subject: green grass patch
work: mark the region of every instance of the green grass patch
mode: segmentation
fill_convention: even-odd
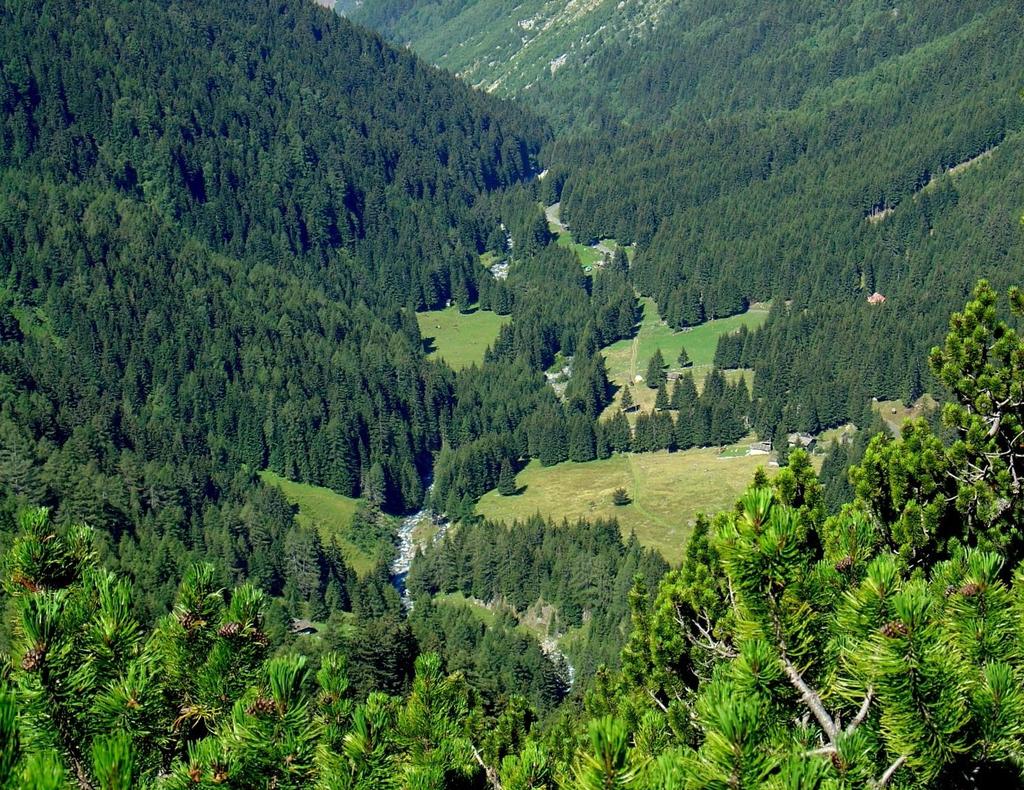
[[[903,423],[908,420],[924,416],[926,412],[937,407],[937,403],[931,395],[926,393],[915,403],[909,407],[905,406],[901,401],[873,401],[873,407],[879,414],[894,436],[899,436]]]
[[[433,542],[438,532],[438,528],[431,518],[424,516],[418,522],[414,528],[412,534],[412,539],[414,543],[422,548],[426,548]]]
[[[856,428],[852,423],[848,423],[841,426],[823,431],[818,435],[816,449],[826,452],[833,441],[840,442],[846,437],[856,433]]]
[[[670,563],[679,564],[696,515],[700,512],[711,514],[731,506],[749,485],[757,468],[768,464],[768,456],[738,456],[739,449],[746,450],[746,442],[737,446],[736,455],[727,455],[714,448],[673,453],[619,454],[608,459],[584,463],[569,462],[544,468],[535,459],[517,475],[517,483],[523,493],[506,498],[493,491],[484,495],[477,507],[477,512],[487,518],[509,522],[539,513],[554,520],[605,517],[618,519],[624,535],[634,531],[643,545],[657,549]],[[624,506],[612,505],[612,492],[620,486],[628,491],[632,501]]]
[[[630,384],[634,402],[638,408],[627,414],[627,418],[633,425],[638,414],[642,412],[650,412],[654,407],[657,391],[648,387],[644,383]],[[724,371],[727,382],[732,383],[742,378],[747,382],[748,390],[752,389],[753,379],[753,371],[746,369]],[[692,369],[693,374],[698,391],[702,391],[705,378],[711,370],[711,365]],[[613,415],[614,411],[620,409],[622,388],[616,394],[612,401],[602,414],[602,419],[608,419]],[[623,382],[610,377],[617,386],[621,386]],[[670,382],[667,387],[670,394],[672,385]]]
[[[288,501],[300,508],[295,520],[300,524],[316,529],[324,545],[336,545],[342,553],[347,563],[360,575],[364,575],[374,568],[376,558],[364,552],[351,541],[350,534],[353,518],[360,500],[343,496],[327,488],[288,480],[267,469],[259,473],[264,483],[280,488]]]
[[[590,275],[594,266],[603,260],[604,254],[599,250],[593,247],[576,242],[570,229],[561,224],[559,206],[544,208],[548,218],[548,228],[550,233],[554,235],[556,245],[574,252],[582,268],[591,267]],[[614,239],[607,239],[602,241],[608,248],[614,248]]]
[[[566,232],[557,233],[556,244],[557,246],[572,250],[583,267],[593,266],[602,260],[603,254],[599,251],[591,247],[575,242],[571,233],[566,231]]]
[[[653,405],[655,391],[648,388],[645,383],[633,383],[637,375],[644,376],[648,362],[659,347],[670,371],[683,371],[676,363],[680,349],[685,348],[693,364],[689,369],[693,374],[699,388],[712,367],[719,336],[738,330],[742,325],[752,329],[760,327],[768,317],[768,306],[756,306],[742,314],[722,319],[716,319],[686,330],[676,331],[661,320],[657,307],[652,299],[643,296],[640,301],[644,313],[636,337],[621,340],[603,349],[609,380],[619,388],[628,384],[632,387],[635,401],[645,410],[649,410]],[[748,387],[752,385],[750,371],[727,371],[726,375],[730,382],[742,376],[747,380]]]
[[[461,314],[455,306],[441,310],[418,313],[417,318],[421,335],[429,355],[442,359],[455,370],[482,363],[485,351],[495,340],[502,326],[510,321],[511,317],[473,308],[470,313]]]
[[[17,321],[22,332],[27,337],[31,337],[38,340],[52,342],[57,348],[63,348],[63,340],[54,333],[49,316],[42,308],[33,308],[16,305],[12,305],[11,312]]]

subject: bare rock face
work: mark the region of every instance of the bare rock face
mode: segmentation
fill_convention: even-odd
[[[505,96],[518,95],[564,71],[571,71],[585,66],[589,59],[610,41],[627,37],[640,41],[655,28],[670,0],[525,0],[516,7],[515,18],[509,18],[498,0],[484,0],[465,4],[453,13],[439,6],[431,11],[431,3],[417,4],[414,13],[387,18],[375,12],[374,3],[357,0],[340,0],[337,7],[357,21],[376,27],[396,41],[410,43],[416,51],[430,61],[448,69],[478,88]]]

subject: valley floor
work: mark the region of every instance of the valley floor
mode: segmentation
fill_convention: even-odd
[[[566,462],[552,467],[544,467],[534,459],[517,477],[520,494],[506,498],[493,491],[484,495],[475,510],[485,518],[510,522],[539,513],[554,520],[586,518],[618,518],[624,535],[634,532],[643,545],[656,549],[671,563],[679,564],[697,513],[714,513],[730,506],[748,486],[757,468],[768,465],[769,456],[744,454],[750,439],[730,448],[705,448],[672,453],[617,454],[608,459],[583,463]],[[632,502],[624,506],[614,506],[611,493],[620,486],[629,493]]]

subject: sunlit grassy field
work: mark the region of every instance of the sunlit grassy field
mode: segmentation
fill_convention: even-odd
[[[613,403],[606,414],[619,407],[622,389],[627,383],[632,389],[635,403],[646,412],[653,407],[655,392],[643,382],[634,383],[636,375],[644,376],[651,356],[660,348],[669,370],[683,371],[676,363],[680,349],[685,348],[693,364],[690,368],[699,390],[712,367],[719,336],[735,331],[743,326],[753,329],[761,326],[767,317],[768,309],[762,306],[755,307],[740,315],[714,320],[684,331],[675,331],[661,320],[655,303],[649,298],[641,298],[643,316],[639,330],[634,338],[621,340],[603,349],[609,379],[619,390]],[[726,371],[727,380],[734,381],[742,375],[750,388],[752,384],[751,371]]]
[[[609,376],[617,384],[632,380],[637,375],[644,375],[648,361],[659,347],[671,370],[680,370],[676,362],[680,349],[685,347],[695,370],[710,369],[713,362],[719,336],[736,330],[745,325],[751,329],[757,328],[766,320],[768,312],[766,308],[760,307],[753,308],[740,315],[709,321],[696,327],[681,331],[674,330],[661,320],[655,303],[649,298],[642,298],[643,317],[637,335],[633,338],[621,340],[604,349]]]
[[[591,247],[575,242],[571,232],[566,231],[562,232],[556,231],[557,237],[555,242],[557,246],[570,249],[577,255],[581,265],[585,267],[592,266],[596,263],[602,260],[603,256],[601,252]]]
[[[472,312],[463,314],[454,306],[443,310],[418,313],[417,318],[421,334],[431,355],[445,360],[449,366],[456,370],[483,362],[484,353],[497,337],[501,327],[510,320],[510,316],[500,316],[495,313],[474,308]]]
[[[374,565],[374,558],[368,555],[350,541],[350,532],[354,515],[360,500],[343,496],[326,488],[288,480],[268,470],[264,470],[259,474],[265,483],[280,488],[289,502],[298,506],[297,523],[316,529],[325,545],[336,545],[349,565],[361,575],[370,571]]]
[[[873,407],[880,415],[894,435],[899,436],[902,426],[905,421],[923,416],[930,410],[937,407],[937,403],[931,395],[926,394],[910,407],[905,406],[901,401],[875,401]]]
[[[617,517],[626,536],[633,530],[644,545],[654,548],[674,564],[680,561],[696,515],[700,512],[713,513],[731,506],[749,484],[757,468],[768,464],[769,456],[721,455],[717,448],[671,453],[619,454],[608,459],[584,463],[568,462],[543,468],[536,459],[520,472],[516,480],[522,494],[506,498],[493,491],[484,495],[476,511],[488,519],[511,521],[526,518],[538,512],[555,520],[583,518]],[[624,506],[615,506],[611,499],[612,492],[620,486],[628,491],[633,502]],[[744,451],[748,442],[744,441],[736,447],[738,453]]]

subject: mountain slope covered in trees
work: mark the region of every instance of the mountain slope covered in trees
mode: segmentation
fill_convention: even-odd
[[[542,93],[546,84],[562,78],[559,71],[580,73],[588,70],[606,49],[626,41],[641,47],[659,27],[663,16],[671,15],[672,3],[662,0],[578,0],[569,3],[544,0],[510,3],[499,0],[443,2],[410,2],[406,0],[367,0],[356,5],[342,1],[336,9],[381,32],[397,43],[410,44],[425,58],[449,70],[471,84],[503,96],[531,96]]]
[[[295,533],[288,507],[254,477],[263,467],[398,511],[420,506],[422,483],[452,406],[453,373],[425,359],[412,309],[441,305],[457,290],[476,293],[478,248],[497,223],[480,204],[486,193],[530,175],[540,138],[531,119],[456,83],[370,34],[309,3],[169,2],[13,2],[0,4],[0,241],[4,270],[3,390],[0,423],[2,476],[15,494],[34,502],[59,504],[58,519],[86,521],[109,534],[109,551],[137,576],[157,611],[164,609],[190,553],[217,559],[227,579],[250,578],[277,595],[288,577],[283,542]],[[303,532],[290,545],[317,556],[316,536]],[[302,595],[323,595],[327,570]]]
[[[542,723],[521,695],[489,705],[472,682],[472,666],[449,673],[435,654],[420,655],[408,693],[368,691],[354,682],[347,655],[329,651],[313,659],[290,652],[269,657],[262,595],[246,584],[226,596],[207,565],[192,568],[182,583],[173,612],[148,629],[131,615],[129,585],[96,566],[89,529],[56,527],[44,510],[26,510],[2,568],[16,626],[11,660],[0,664],[0,788],[272,787],[567,790],[705,788],[983,787],[1020,785],[1024,727],[1021,540],[1024,340],[1003,320],[996,292],[982,283],[929,359],[930,369],[953,393],[942,414],[949,439],[939,438],[924,421],[907,422],[899,440],[879,435],[850,474],[856,493],[837,515],[828,516],[808,455],[799,449],[773,482],[760,473],[735,508],[699,523],[682,565],[659,581],[653,602],[639,578],[628,596],[633,620],[620,671],[603,671],[579,707],[566,707]],[[572,535],[535,533],[536,565],[502,561],[514,544],[473,552],[481,532],[439,548],[423,584],[505,587],[511,599],[538,581],[532,571],[576,540],[608,546],[608,525],[578,526]],[[1024,293],[1013,288],[1008,301],[1017,320],[1024,314]],[[560,596],[565,573],[548,593]]]
[[[550,170],[541,195],[549,202],[561,199],[561,215],[582,242],[607,237],[638,245],[631,277],[642,294],[655,297],[662,317],[676,328],[741,311],[750,300],[787,301],[791,311],[778,310],[743,363],[757,368],[753,395],[762,410],[755,420],[762,433],[833,425],[859,417],[868,398],[910,397],[934,385],[918,361],[940,337],[944,319],[982,275],[1005,285],[1020,277],[1019,239],[1008,237],[1018,178],[1019,134],[1024,126],[1024,105],[1020,100],[1021,4],[1004,0],[941,4],[927,2],[777,3],[748,0],[738,3],[675,3],[659,12],[656,28],[638,39],[585,15],[576,20],[575,37],[608,36],[600,51],[508,92],[539,108],[561,132],[542,157]],[[501,4],[380,4],[367,0],[359,14],[402,36],[439,64],[437,30],[459,29],[454,41],[470,39],[482,6],[496,13]],[[879,310],[868,306],[866,297],[877,290],[889,301]],[[625,3],[615,14],[640,14],[646,3]],[[494,53],[488,68],[509,69],[511,60]],[[992,151],[955,177],[942,174]],[[795,371],[791,365],[812,360],[813,369]]]

